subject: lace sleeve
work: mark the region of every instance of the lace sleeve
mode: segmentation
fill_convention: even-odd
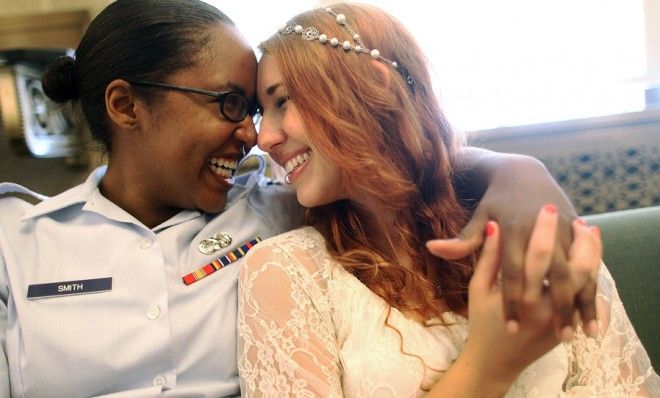
[[[338,352],[327,296],[327,284],[322,271],[317,265],[318,257],[314,245],[302,248],[300,239],[287,241],[277,238],[265,241],[251,251],[246,258],[239,277],[238,342],[238,365],[241,378],[242,395],[249,397],[279,397],[283,396],[304,397],[320,396],[324,397],[341,396],[340,371]]]
[[[614,281],[606,267],[601,262],[601,269],[599,274],[597,300],[597,310],[601,333],[597,338],[588,338],[579,327],[576,337],[569,345],[569,374],[566,384],[566,390],[569,396],[579,396],[656,397],[660,396],[660,379],[652,367],[648,356],[636,334],[626,314],[617,292]]]

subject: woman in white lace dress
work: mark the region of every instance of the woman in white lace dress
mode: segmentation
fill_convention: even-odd
[[[541,209],[524,257],[524,299],[519,324],[504,324],[499,283],[499,225],[488,222],[485,243],[478,261],[473,257],[451,262],[431,256],[424,248],[428,238],[456,236],[467,216],[455,197],[451,181],[455,154],[459,146],[434,97],[424,59],[413,39],[397,21],[373,6],[340,5],[299,15],[261,46],[265,54],[260,62],[257,91],[263,114],[258,144],[287,170],[286,181],[294,186],[299,202],[307,208],[308,226],[264,241],[249,252],[240,275],[238,357],[242,391],[247,396],[348,396],[352,397],[465,396],[658,396],[658,379],[624,311],[609,273],[600,263],[600,233],[576,221],[573,226],[574,241],[568,256],[574,292],[587,283],[584,276],[598,280],[597,308],[600,322],[556,331],[552,319],[552,305],[546,277],[556,233],[557,215],[554,205]]]

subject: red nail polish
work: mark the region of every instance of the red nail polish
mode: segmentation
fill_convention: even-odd
[[[491,236],[494,234],[495,230],[495,228],[492,222],[488,222],[486,226],[486,234],[487,236]]]
[[[552,214],[553,214],[557,213],[557,209],[555,205],[553,204],[548,204],[543,207],[543,209],[546,211]]]

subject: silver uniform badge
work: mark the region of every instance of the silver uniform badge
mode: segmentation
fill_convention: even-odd
[[[198,250],[205,255],[209,255],[229,246],[233,240],[230,235],[224,232],[214,234],[211,237],[201,240],[198,245]]]

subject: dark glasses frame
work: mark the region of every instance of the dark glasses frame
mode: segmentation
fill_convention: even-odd
[[[215,97],[219,104],[220,112],[227,119],[234,122],[242,122],[248,114],[253,117],[258,113],[258,107],[250,102],[248,98],[240,92],[235,90],[230,90],[221,92],[217,92],[203,89],[180,86],[166,83],[147,81],[127,81],[132,85],[158,88],[168,90],[196,93],[208,96]],[[228,97],[233,95],[240,97],[244,104],[241,109],[239,114],[235,116],[228,114],[225,110],[225,104]]]

